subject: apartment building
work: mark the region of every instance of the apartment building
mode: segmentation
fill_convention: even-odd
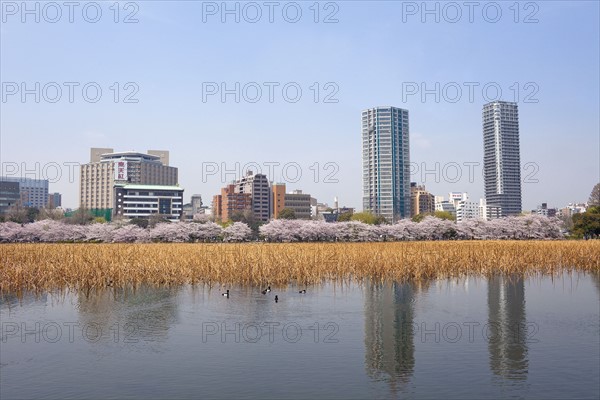
[[[239,179],[234,184],[236,193],[245,194],[249,194],[251,197],[251,209],[257,219],[263,222],[267,222],[271,218],[272,210],[272,197],[271,184],[265,175],[248,171],[246,175]]]
[[[213,196],[212,212],[215,217],[224,221],[229,220],[235,212],[241,212],[252,209],[252,195],[249,193],[240,193],[236,191],[236,184],[230,184],[221,189],[221,194]]]
[[[409,136],[409,118],[407,110],[389,106],[372,108],[362,111],[361,121],[362,135],[363,185],[363,210],[382,216],[389,222],[393,223],[400,219],[410,217],[411,211]]]
[[[415,216],[420,214],[431,213],[435,212],[435,196],[427,191],[424,185],[417,185],[416,182],[411,182],[411,216]]]
[[[484,105],[482,114],[483,126],[484,158],[484,174],[485,196],[488,205],[500,207],[502,216],[517,215],[521,213],[522,208],[521,178],[518,105],[513,102],[496,101]]]

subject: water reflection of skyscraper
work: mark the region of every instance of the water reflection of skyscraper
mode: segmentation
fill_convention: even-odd
[[[0,295],[0,309],[10,312],[11,308],[17,307],[26,307],[31,306],[36,304],[41,305],[47,304],[48,300],[48,293],[46,292],[41,293],[29,292],[23,292],[18,294],[13,292],[7,292]]]
[[[591,277],[592,281],[596,287],[598,291],[598,292],[600,296],[600,272],[598,271],[591,271]]]
[[[389,381],[393,391],[398,389],[397,384],[404,386],[409,382],[413,374],[414,366],[413,320],[414,316],[413,303],[415,287],[410,284],[386,283],[384,284],[367,284],[365,296],[365,341],[366,355],[365,364],[368,375],[373,379]]]
[[[528,370],[527,329],[525,307],[524,281],[522,277],[512,276],[495,276],[488,279],[488,325],[487,336],[491,371],[497,376],[512,380],[527,380]]]
[[[135,289],[130,288],[120,289],[108,289],[93,293],[87,296],[83,293],[78,294],[78,306],[80,322],[82,326],[93,324],[99,326],[104,334],[110,335],[113,340],[118,333],[118,342],[132,343],[156,341],[162,341],[166,340],[169,328],[177,319],[177,307],[176,296],[180,289],[169,287],[152,287],[142,286]]]

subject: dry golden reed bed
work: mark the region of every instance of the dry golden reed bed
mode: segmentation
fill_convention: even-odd
[[[300,243],[278,244],[257,243],[229,244],[0,244],[0,292],[36,291],[68,288],[81,289],[94,289],[110,286],[116,287],[143,284],[157,285],[174,284],[230,284],[253,285],[315,284],[327,280],[362,280],[367,278],[385,280],[429,279],[470,275],[488,276],[494,274],[554,274],[566,271],[600,271],[600,241],[449,241],[445,242],[343,243]]]

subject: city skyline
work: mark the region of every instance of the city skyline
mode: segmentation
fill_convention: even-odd
[[[500,22],[492,23],[483,20],[436,23],[430,15],[424,24],[419,15],[403,17],[401,4],[340,2],[335,24],[313,23],[311,10],[304,9],[303,20],[294,25],[280,19],[272,23],[222,22],[217,15],[203,22],[201,4],[192,2],[177,5],[143,2],[135,24],[114,24],[107,3],[101,23],[23,23],[17,14],[2,24],[0,67],[4,84],[0,130],[0,156],[4,176],[15,169],[47,171],[52,179],[57,164],[62,176],[50,184],[51,190],[63,193],[63,206],[75,208],[78,201],[77,176],[69,178],[69,163],[85,163],[88,148],[102,146],[126,149],[165,148],[171,152],[171,163],[181,169],[179,183],[188,193],[215,194],[226,183],[243,174],[242,166],[256,162],[272,180],[300,188],[329,203],[336,195],[346,205],[362,209],[361,140],[356,117],[361,110],[383,103],[410,110],[412,181],[426,185],[430,193],[469,192],[472,198],[484,198],[481,106],[496,97],[519,104],[520,118],[523,209],[529,210],[544,202],[554,206],[584,201],[600,176],[598,97],[598,4],[593,2],[555,2],[539,4],[538,23],[515,23],[507,3]],[[94,104],[82,99],[81,88],[92,81],[102,88],[102,99]],[[281,88],[293,81],[302,89],[302,97],[296,104],[283,98]],[[402,51],[390,52],[381,37],[391,38],[402,45]],[[38,82],[40,102],[30,93],[22,102],[21,83],[34,92]],[[49,103],[56,87],[49,84],[56,81],[62,89],[61,101]],[[78,82],[72,103],[63,82]],[[272,104],[265,81],[278,83]],[[257,86],[262,90],[262,100],[252,103]],[[238,82],[239,92],[222,97],[223,90],[235,90]],[[294,167],[300,166],[302,176],[295,182]],[[13,81],[20,92],[9,96]],[[224,178],[221,173],[240,169]],[[209,30],[213,39],[203,40]],[[410,30],[412,40],[404,39]],[[72,43],[57,47],[54,43]]]
[[[144,176],[154,180],[167,178],[162,174],[155,171],[150,171],[146,165],[137,166],[140,161],[144,161],[156,164],[165,168],[169,168],[175,172],[175,178],[179,169],[168,165],[169,159],[169,150],[148,150],[147,154],[133,150],[115,152],[113,148],[90,148],[90,162],[86,164],[81,164],[78,168],[89,168],[95,164],[102,165],[101,162],[104,164],[104,168],[108,167],[108,171],[102,170],[98,172],[102,179],[102,184],[106,183],[110,186],[113,182],[118,182],[121,178],[121,187],[127,181],[134,181],[136,182],[148,179],[139,179]],[[514,103],[510,102],[496,101],[484,105],[483,115],[484,141],[484,149],[489,141],[507,140],[502,136],[508,131],[512,141],[516,140],[516,147],[513,142],[510,146],[506,146],[508,154],[511,152],[516,153],[516,160],[510,160],[511,156],[507,158],[514,164],[519,165],[519,148],[518,144],[519,140],[518,125],[518,106]],[[34,207],[41,208],[49,207],[52,208],[58,207],[62,208],[62,194],[57,192],[50,193],[48,180],[25,177],[11,177],[0,177],[2,182],[21,182],[25,183],[30,182],[37,182],[38,185],[43,184],[47,193],[48,200],[45,207],[39,204]],[[528,209],[520,206],[517,208],[521,211],[511,213],[510,215],[517,215],[521,213],[541,213],[547,216],[551,216],[543,212],[549,210],[553,213],[563,206],[572,207],[585,206],[586,200],[582,201],[575,201],[562,204],[553,204],[554,208],[548,208],[548,203],[543,201],[537,203],[535,208]],[[492,198],[496,201],[490,201],[483,196],[479,202],[479,218],[497,218],[503,216],[501,212],[502,208],[496,198]],[[416,215],[414,211],[415,207],[413,196],[415,196],[413,189],[417,188],[430,196],[435,199],[436,209],[438,202],[449,203],[444,200],[444,196],[431,193],[425,190],[424,185],[409,181],[408,209],[405,218],[411,217]],[[468,192],[455,192],[449,192],[449,199],[453,206],[451,213],[454,215],[460,211],[456,199],[452,199],[454,195],[462,197],[462,202],[471,207],[477,208],[477,204],[470,201]],[[225,190],[228,186],[237,187],[241,190],[240,181],[245,179],[247,175],[256,175],[251,169],[247,169],[238,178],[230,180],[221,191]],[[393,109],[400,113],[409,111],[393,107],[387,107],[378,107],[371,109],[363,110],[363,117],[366,112],[373,111],[377,113],[382,110],[387,112]],[[487,151],[488,158],[492,158],[493,169],[497,170],[502,164],[495,155],[496,151]],[[258,174],[265,177],[265,184],[274,187],[281,187],[285,189],[286,184],[269,179],[269,176]],[[84,175],[80,171],[79,178],[79,183],[81,191],[80,196],[83,196],[84,190],[83,182],[86,180]],[[117,178],[118,174],[116,172],[118,161],[126,160],[121,167],[122,171],[123,177]],[[484,209],[491,207],[497,210],[497,217],[494,210],[491,214],[487,213],[481,214],[481,207]],[[276,203],[271,201],[273,203],[269,205],[271,209],[270,213],[272,218],[278,218],[274,208]],[[500,120],[505,119],[504,124],[508,123],[509,129],[505,129],[503,134],[502,129],[496,129],[501,125]],[[132,169],[133,175],[129,177],[128,159],[136,164]],[[504,183],[495,177],[492,181],[493,185],[501,187]],[[508,170],[519,177],[519,172],[513,164]],[[85,202],[84,207],[92,209],[98,209],[98,207],[89,207],[89,201],[84,201],[80,198],[80,203]],[[179,183],[171,183],[172,186],[166,185],[165,189],[180,187]],[[287,196],[293,193],[302,193],[301,189],[296,189],[287,193],[283,192]],[[506,118],[505,111],[506,106],[510,108],[510,118]],[[189,201],[194,202],[194,197],[200,197],[200,194],[192,194]],[[328,206],[327,200],[318,199],[323,205]],[[28,203],[23,203],[23,193],[21,193],[21,204],[29,207]],[[490,128],[491,120],[495,120],[494,129]],[[111,198],[112,191],[107,189],[107,197]],[[336,195],[333,200],[333,204],[338,204],[338,198]],[[381,215],[381,213],[377,213],[372,210],[363,209],[363,211],[373,212],[374,214]],[[513,188],[520,190],[520,184],[515,185],[513,182]],[[72,207],[68,207],[65,209],[70,210],[78,208],[80,206]],[[219,195],[213,195],[213,203],[218,196]],[[256,167],[259,163],[248,163]],[[363,119],[363,135],[364,133],[364,117]],[[227,171],[230,175],[233,171]],[[439,211],[445,210],[440,207]],[[363,155],[364,153],[364,142],[363,144]],[[114,163],[107,163],[112,160]],[[275,188],[274,190],[272,194],[275,195]],[[27,173],[31,176],[31,171]],[[89,171],[85,173],[89,176]],[[345,209],[355,209],[354,207]],[[363,175],[366,170],[363,169]],[[492,162],[488,159],[488,163]],[[363,204],[365,199],[363,196]],[[111,199],[108,203],[112,203]],[[207,206],[204,208],[212,208]],[[120,185],[118,183],[115,187]],[[514,173],[516,169],[517,173]]]
[[[437,161],[431,165],[431,170],[423,163],[416,160],[410,162],[410,170],[412,173],[408,182],[415,182],[433,187],[443,187],[445,183],[447,187],[453,188],[453,191],[462,191],[462,187],[473,187],[470,178],[480,170],[485,176],[485,153],[481,161],[465,161],[461,167],[460,163],[452,161],[436,168]],[[283,161],[279,162],[263,161],[249,161],[245,163],[238,161],[234,161],[231,163],[223,163],[218,166],[217,173],[213,175],[227,176],[226,183],[235,181],[237,176],[242,176],[246,173],[248,168],[264,167],[266,172],[271,171],[277,171],[278,167],[286,168],[286,166],[294,166],[291,168],[292,174],[299,175],[296,161],[287,162]],[[50,162],[51,166],[48,170],[50,172],[45,172],[45,166],[40,166],[38,162],[33,167],[21,164],[17,162],[9,162],[2,166],[12,172],[18,172],[13,176],[7,176],[13,179],[24,179],[31,180],[33,176],[41,176],[54,174],[57,169],[54,164],[61,164],[56,162]],[[582,196],[575,198],[568,197],[566,202],[560,203],[554,203],[544,198],[538,198],[530,200],[530,206],[522,206],[522,210],[529,210],[538,206],[542,203],[548,203],[554,206],[559,207],[569,203],[578,203],[587,201],[586,188],[582,189]],[[66,162],[60,172],[72,175],[74,166],[76,174],[75,179],[78,184],[82,177],[77,173],[80,165],[85,165],[85,162]],[[524,183],[538,183],[536,176],[539,171],[539,166],[530,163],[528,167],[521,166],[520,170],[523,171],[527,168],[528,176],[532,177],[532,181]],[[307,171],[315,176],[319,175],[319,171],[314,170],[316,164],[322,170],[325,163],[316,162],[312,165],[304,166],[300,166],[300,176]],[[469,182],[462,186],[457,187],[460,183],[454,183],[455,177],[446,182],[443,181],[447,178],[444,169],[446,167],[453,172],[447,172],[447,174],[457,173],[466,175],[459,177],[461,181]],[[294,176],[286,178],[282,169],[279,180],[290,185],[290,183],[300,187]],[[201,176],[208,174],[208,176],[213,176],[211,167],[216,163],[210,161],[207,165],[206,170],[203,168]],[[480,190],[473,190],[470,192],[481,193],[481,198],[485,198],[485,179],[483,179]],[[58,185],[50,179],[51,190],[54,191],[57,186],[64,188],[64,179],[58,180],[62,185]],[[140,153],[134,148],[116,153]],[[74,209],[79,207],[79,203],[77,200],[74,204],[68,205],[65,207]],[[73,188],[71,184],[66,191],[67,196],[73,192]],[[97,148],[97,150],[103,150],[107,152],[112,152],[113,148]],[[327,182],[327,186],[333,186],[338,187],[340,183]],[[326,203],[333,199],[325,199],[319,196],[318,199]],[[25,173],[26,177],[17,176],[20,170]],[[153,143],[144,143],[142,147],[151,147]],[[211,194],[207,188],[203,194],[210,196]],[[516,104],[511,102],[498,101],[493,103],[505,103]],[[427,139],[417,134],[417,140]],[[443,193],[442,191],[438,191],[431,190],[433,194]],[[334,197],[338,197],[337,195],[338,191],[334,190]],[[270,176],[266,176],[270,181],[275,182]],[[335,171],[335,169],[328,171],[321,171],[321,173]],[[201,187],[208,187],[213,185],[201,185]],[[152,154],[152,150],[148,150],[148,154]],[[222,186],[220,180],[217,180],[218,184]],[[521,182],[528,177],[521,178]],[[424,180],[417,179],[423,176]],[[360,208],[351,203],[355,208]],[[465,179],[468,173],[469,179]],[[186,186],[180,183],[180,186],[184,187]],[[364,207],[364,195],[362,203]],[[170,150],[165,151],[168,155]],[[314,182],[323,184],[325,182]],[[483,104],[486,106],[492,103]],[[317,194],[320,189],[316,189]],[[247,167],[246,171],[243,167]],[[422,172],[418,170],[422,168]],[[291,183],[288,179],[292,179]],[[110,143],[105,144],[110,146]]]

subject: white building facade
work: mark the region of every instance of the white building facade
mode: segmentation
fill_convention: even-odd
[[[171,221],[177,221],[181,219],[183,208],[183,195],[184,189],[177,186],[151,185],[145,185],[127,184],[125,185],[115,185],[114,192],[115,203],[113,210],[113,215],[128,218],[148,218],[154,215],[159,215]]]

